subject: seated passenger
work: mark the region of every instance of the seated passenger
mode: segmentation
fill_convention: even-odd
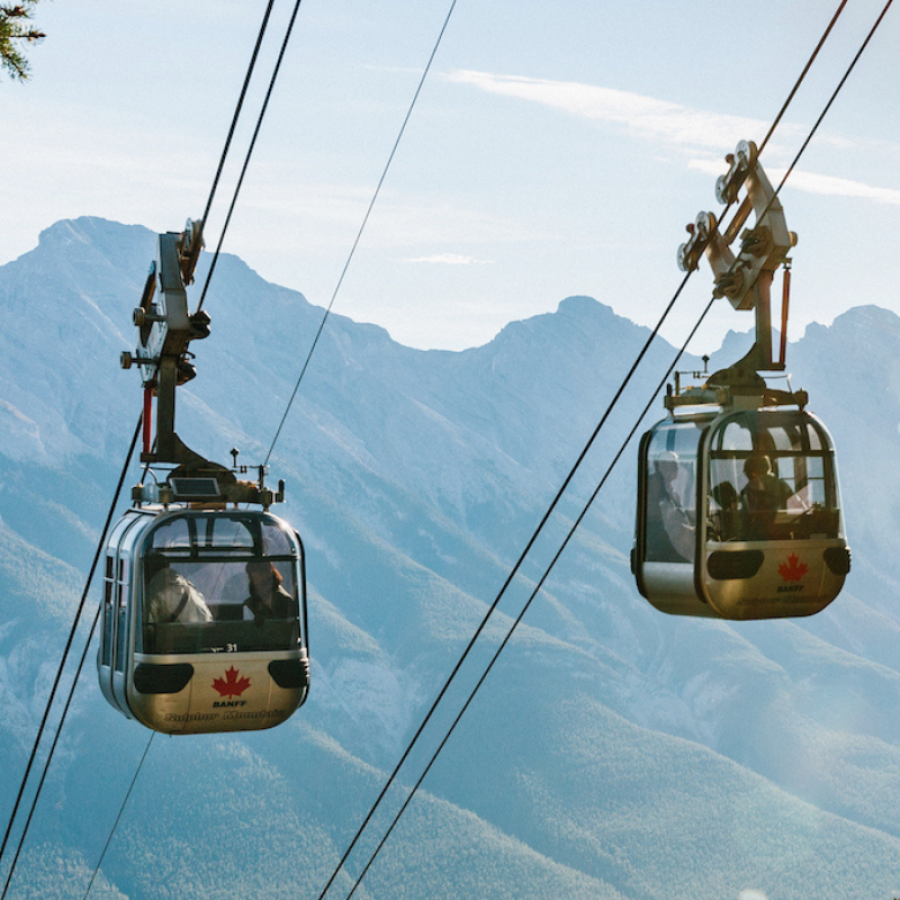
[[[164,563],[162,568],[150,579],[148,590],[149,599],[146,612],[147,622],[165,624],[177,622],[181,624],[211,622],[213,617],[202,594],[190,581],[170,567],[168,563]]]
[[[694,554],[695,531],[690,512],[684,508],[676,486],[682,464],[677,454],[667,450],[654,463],[653,471],[649,474],[647,486],[647,561],[676,562],[690,561]]]
[[[738,493],[730,481],[724,481],[710,488],[710,496],[719,509],[711,509],[709,530],[711,539],[721,541],[734,540],[738,532],[738,520],[739,498]]]
[[[254,561],[247,564],[246,570],[248,575],[250,596],[243,602],[245,618],[251,618],[259,624],[266,619],[288,619],[296,616],[296,604],[293,597],[283,587],[283,577],[272,562]]]
[[[283,577],[272,562],[257,560],[246,564],[248,596],[240,604],[226,602],[219,605],[217,611],[217,621],[255,621],[258,625],[269,619],[294,619],[298,613],[293,596],[283,587]]]
[[[769,540],[774,538],[773,528],[778,510],[785,508],[787,500],[793,493],[789,485],[771,472],[771,465],[768,457],[764,455],[754,455],[746,458],[743,469],[748,481],[741,493],[741,507],[743,518],[745,540]]]

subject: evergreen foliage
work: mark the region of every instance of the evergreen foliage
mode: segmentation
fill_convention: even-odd
[[[22,0],[14,5],[0,6],[0,65],[15,79],[23,81],[29,77],[29,66],[22,49],[22,43],[32,44],[44,38],[45,34],[32,27],[30,21],[38,0]]]

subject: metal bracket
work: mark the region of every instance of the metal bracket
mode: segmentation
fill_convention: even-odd
[[[783,208],[772,186],[757,159],[758,151],[754,142],[741,141],[733,154],[725,157],[730,166],[728,172],[717,180],[716,197],[722,204],[734,203],[742,186],[746,191],[746,198],[737,211],[724,237],[716,232],[704,250],[715,277],[714,297],[727,297],[736,310],[756,309],[759,301],[757,286],[763,273],[774,273],[785,260],[789,251],[797,242],[797,235],[787,229]],[[740,232],[740,250],[736,257],[729,247],[753,210],[755,214],[755,226]]]
[[[695,223],[686,226],[691,238],[678,249],[678,264],[683,271],[693,271],[698,267],[700,255],[705,255],[715,276],[713,297],[726,297],[736,310],[754,310],[756,314],[756,341],[749,354],[736,364],[711,376],[709,386],[733,387],[742,390],[758,390],[763,382],[757,371],[783,371],[784,360],[773,360],[771,324],[771,287],[777,268],[788,262],[787,254],[797,242],[797,235],[787,229],[783,208],[775,191],[758,161],[758,151],[754,142],[742,141],[726,159],[730,168],[716,182],[716,198],[727,206],[736,202],[742,188],[745,196],[724,234],[719,231],[716,215],[701,211]],[[756,215],[753,227],[743,228],[752,212]],[[740,245],[736,254],[730,246],[740,237]]]
[[[149,423],[145,423],[145,445],[142,459],[152,462],[189,463],[202,458],[188,449],[180,440],[174,430],[175,410],[175,388],[197,375],[189,359],[188,346],[192,340],[205,338],[209,333],[209,316],[203,312],[189,314],[185,285],[191,283],[202,246],[202,222],[189,220],[183,233],[169,232],[158,236],[156,257],[151,264],[142,295],[141,304],[133,313],[137,336],[137,346],[133,355],[129,352],[123,353],[120,361],[123,368],[139,367],[144,387],[157,397],[156,426],[156,447],[152,453],[149,447]]]
[[[139,307],[134,311],[133,318],[137,331],[136,351],[122,353],[120,361],[123,368],[139,367],[144,388],[144,445],[140,461],[151,464],[171,464],[175,466],[164,482],[135,486],[132,496],[136,503],[194,503],[209,507],[221,507],[228,503],[246,503],[262,505],[266,510],[271,504],[284,501],[284,482],[280,481],[276,492],[265,486],[266,467],[258,467],[258,481],[237,477],[247,473],[247,466],[237,467],[237,450],[232,450],[235,466],[230,470],[194,452],[181,441],[174,428],[176,388],[197,375],[188,348],[191,341],[208,337],[210,318],[204,311],[189,313],[185,287],[191,283],[203,243],[202,222],[189,220],[184,232],[159,234],[156,257],[150,267]],[[156,396],[156,425],[155,444],[151,450],[150,423],[152,416],[152,396]]]

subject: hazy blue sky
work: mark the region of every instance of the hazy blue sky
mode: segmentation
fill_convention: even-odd
[[[460,0],[334,310],[384,327],[402,344],[459,349],[487,342],[506,322],[551,310],[568,294],[589,294],[642,325],[654,322],[681,280],[674,258],[686,225],[702,209],[718,210],[713,184],[739,139],[761,140],[836,8],[838,0],[635,0],[625,3],[608,0]],[[265,5],[264,0],[156,0],[149,2],[43,0],[36,19],[49,38],[31,52],[33,78],[27,85],[0,81],[0,150],[6,169],[0,187],[0,264],[35,247],[39,232],[60,218],[93,215],[174,231],[203,209]],[[313,303],[327,305],[451,0],[305,0],[224,250],[240,255],[265,278],[302,291]],[[892,9],[781,196],[790,228],[800,235],[794,258],[792,338],[811,320],[827,322],[849,306],[873,302],[899,311],[894,264],[900,215],[898,105],[900,10]],[[883,6],[883,0],[852,0],[762,159],[775,178],[792,158]],[[256,83],[207,231],[208,247],[218,239],[235,176],[293,0],[278,0]],[[679,341],[708,298],[712,278],[705,268],[692,279],[666,337]],[[751,321],[722,302],[707,341],[716,342],[723,327],[750,328]]]

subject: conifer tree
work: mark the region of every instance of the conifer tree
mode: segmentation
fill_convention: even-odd
[[[0,5],[0,70],[4,70],[16,80],[24,81],[28,78],[29,66],[23,52],[23,43],[31,44],[44,38],[44,34],[31,26],[31,17],[38,0],[22,0],[14,5]]]

